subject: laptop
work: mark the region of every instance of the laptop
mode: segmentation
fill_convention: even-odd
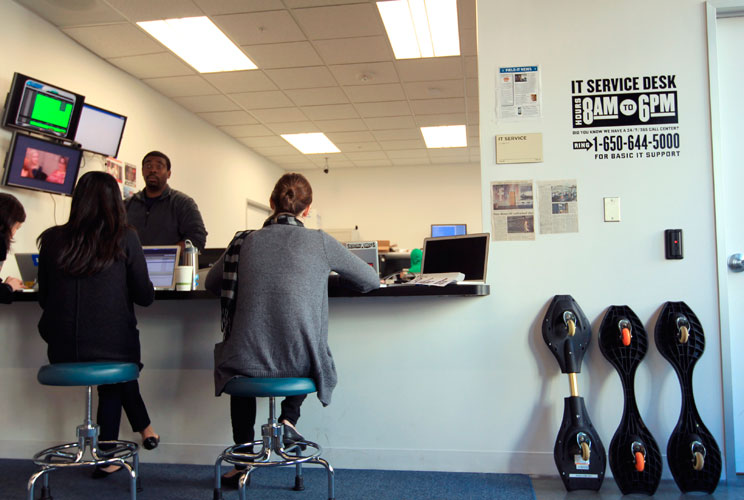
[[[15,256],[20,274],[24,285],[28,289],[30,289],[36,285],[38,274],[39,253],[16,253]]]
[[[149,276],[155,290],[174,290],[176,283],[176,267],[179,262],[181,248],[177,245],[170,245],[166,246],[143,246],[143,250],[148,270]]]
[[[425,238],[423,247],[422,274],[457,272],[463,273],[465,277],[461,284],[481,284],[486,282],[490,233],[477,233],[471,234],[454,236]]]
[[[357,241],[353,242],[348,242],[344,245],[354,254],[372,267],[379,276],[378,246],[377,241]]]

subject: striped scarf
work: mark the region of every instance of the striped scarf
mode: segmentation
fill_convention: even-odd
[[[221,296],[221,313],[223,340],[227,340],[231,331],[233,318],[237,299],[238,287],[238,266],[241,247],[246,237],[254,231],[250,230],[236,232],[226,251],[223,264],[223,270]],[[282,213],[267,219],[262,226],[264,227],[274,224],[293,225],[303,227],[305,225],[292,214]]]

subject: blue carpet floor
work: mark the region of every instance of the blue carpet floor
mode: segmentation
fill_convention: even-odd
[[[536,500],[530,479],[527,475],[509,474],[422,472],[337,469],[335,489],[337,500]],[[213,498],[212,467],[199,465],[140,464],[143,490],[137,497],[142,500],[209,500]],[[294,483],[294,467],[261,469],[253,473],[247,495],[249,499],[294,500],[327,500],[327,476],[323,468],[307,465],[303,469],[305,492],[292,491]],[[91,468],[56,470],[50,474],[50,487],[54,500],[81,500],[86,499],[129,500],[128,477],[122,471],[102,480],[90,479]],[[0,497],[4,500],[22,500],[26,498],[26,483],[31,474],[37,470],[29,460],[0,459]],[[236,500],[238,495],[236,490],[224,489],[224,500]],[[40,482],[36,488],[36,497],[39,498]]]

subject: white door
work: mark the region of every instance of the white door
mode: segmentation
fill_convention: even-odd
[[[715,168],[723,167],[723,192],[716,194],[717,202],[722,204],[724,222],[722,226],[725,242],[725,256],[719,248],[719,259],[739,253],[744,254],[744,137],[744,93],[741,88],[744,83],[744,61],[741,56],[744,45],[744,16],[717,19],[717,51],[720,124],[720,164]],[[735,468],[736,474],[744,474],[744,363],[741,358],[744,351],[744,272],[736,272],[730,268],[725,271],[726,286],[721,288],[720,292],[728,297],[728,336],[730,340],[728,351],[723,353],[730,365],[731,402],[733,421]]]
[[[261,228],[264,222],[272,212],[269,206],[264,205],[247,199],[246,208],[246,212],[245,229],[256,230]]]

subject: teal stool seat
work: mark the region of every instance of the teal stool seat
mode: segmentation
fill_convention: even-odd
[[[78,363],[59,363],[42,366],[36,376],[40,384],[52,386],[94,386],[126,382],[137,379],[139,375],[138,365],[134,363],[114,362],[82,362]]]
[[[77,442],[66,443],[43,450],[34,455],[33,462],[41,469],[32,475],[27,484],[27,500],[35,500],[34,491],[37,480],[41,480],[42,484],[40,500],[52,500],[49,485],[49,473],[62,468],[120,465],[129,473],[130,491],[130,500],[135,500],[138,489],[138,446],[135,442],[121,440],[107,441],[98,441],[99,427],[92,420],[92,386],[122,383],[136,380],[139,376],[139,368],[136,363],[114,362],[96,362],[56,363],[43,366],[38,370],[37,379],[40,384],[50,386],[82,386],[86,388],[86,396],[85,415],[83,423],[77,427]]]
[[[313,379],[307,378],[261,378],[237,377],[229,381],[224,388],[224,392],[231,395],[245,397],[283,397],[314,393],[317,390]]]
[[[295,466],[296,470],[294,490],[304,490],[302,471],[302,464],[314,464],[323,466],[327,470],[328,482],[328,500],[335,500],[334,469],[321,455],[323,449],[316,443],[305,440],[285,440],[283,423],[278,422],[275,413],[275,398],[308,394],[318,391],[312,378],[269,378],[235,377],[226,384],[223,391],[231,396],[242,397],[269,397],[269,415],[268,422],[262,426],[262,440],[237,444],[226,449],[219,455],[215,464],[214,477],[214,491],[213,500],[222,500],[221,468],[224,461],[244,471],[238,481],[238,500],[246,500],[246,489],[250,482],[250,476],[253,471],[264,467]],[[303,451],[310,449],[308,454],[303,455]]]

